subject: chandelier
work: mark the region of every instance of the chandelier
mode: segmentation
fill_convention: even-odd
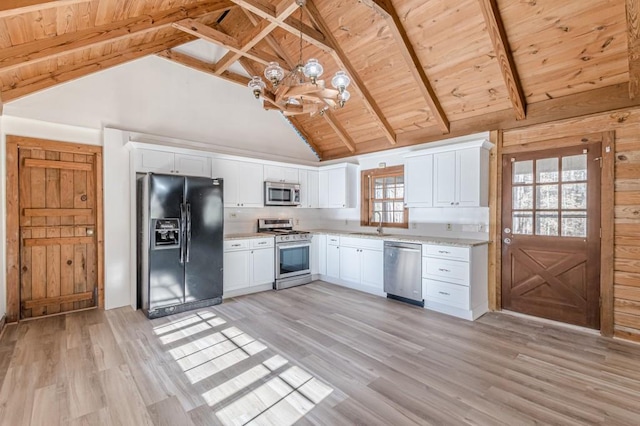
[[[313,115],[318,114],[322,115],[330,108],[342,108],[349,99],[351,94],[346,90],[350,83],[350,77],[343,71],[338,71],[331,80],[332,89],[325,87],[325,81],[317,79],[323,75],[324,69],[317,59],[311,58],[303,66],[302,55],[302,8],[306,5],[306,0],[295,0],[300,9],[300,37],[299,60],[294,69],[286,73],[284,69],[276,62],[270,62],[264,71],[264,76],[271,86],[265,83],[260,76],[253,76],[248,85],[256,99],[264,98],[264,109],[279,110],[286,116],[305,114]]]

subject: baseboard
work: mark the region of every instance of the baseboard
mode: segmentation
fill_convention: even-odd
[[[4,331],[4,329],[6,325],[6,315],[3,315],[1,319],[0,317],[0,339],[2,338]]]

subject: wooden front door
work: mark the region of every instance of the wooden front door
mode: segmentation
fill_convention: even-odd
[[[502,304],[504,309],[592,328],[599,328],[600,248],[600,143],[528,153],[504,154],[502,161],[503,172],[502,243]]]
[[[97,306],[100,287],[101,259],[99,252],[100,221],[99,216],[101,187],[97,185],[101,178],[101,156],[96,147],[44,141],[22,138],[8,138],[8,160],[14,161],[14,174],[8,174],[8,186],[18,187],[11,192],[17,195],[17,218],[8,216],[8,230],[10,235],[15,231],[11,227],[17,225],[19,298],[20,304],[20,318],[36,317]]]

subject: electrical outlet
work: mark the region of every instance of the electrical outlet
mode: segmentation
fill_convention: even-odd
[[[237,217],[237,213],[235,212],[231,212],[229,215],[230,218],[235,218]]]
[[[349,224],[349,223],[348,219],[345,219],[345,225],[348,226]]]
[[[300,220],[299,219],[295,219],[295,224],[298,225],[300,224]]]
[[[411,224],[411,228],[413,229],[417,229],[417,224],[416,222],[412,222]]]
[[[446,225],[446,230],[448,231],[452,231],[452,224],[448,223]]]

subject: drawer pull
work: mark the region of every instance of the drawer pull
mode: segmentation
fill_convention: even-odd
[[[450,254],[450,252],[448,251],[443,250],[439,250],[438,253],[443,254]]]
[[[232,244],[232,247],[239,247],[242,245],[238,244]]]
[[[258,245],[264,245],[268,243],[265,242],[259,242]]]
[[[437,269],[441,272],[451,272],[450,270],[442,268]]]
[[[443,295],[450,296],[450,293],[445,292],[441,291],[438,291],[438,293]]]

